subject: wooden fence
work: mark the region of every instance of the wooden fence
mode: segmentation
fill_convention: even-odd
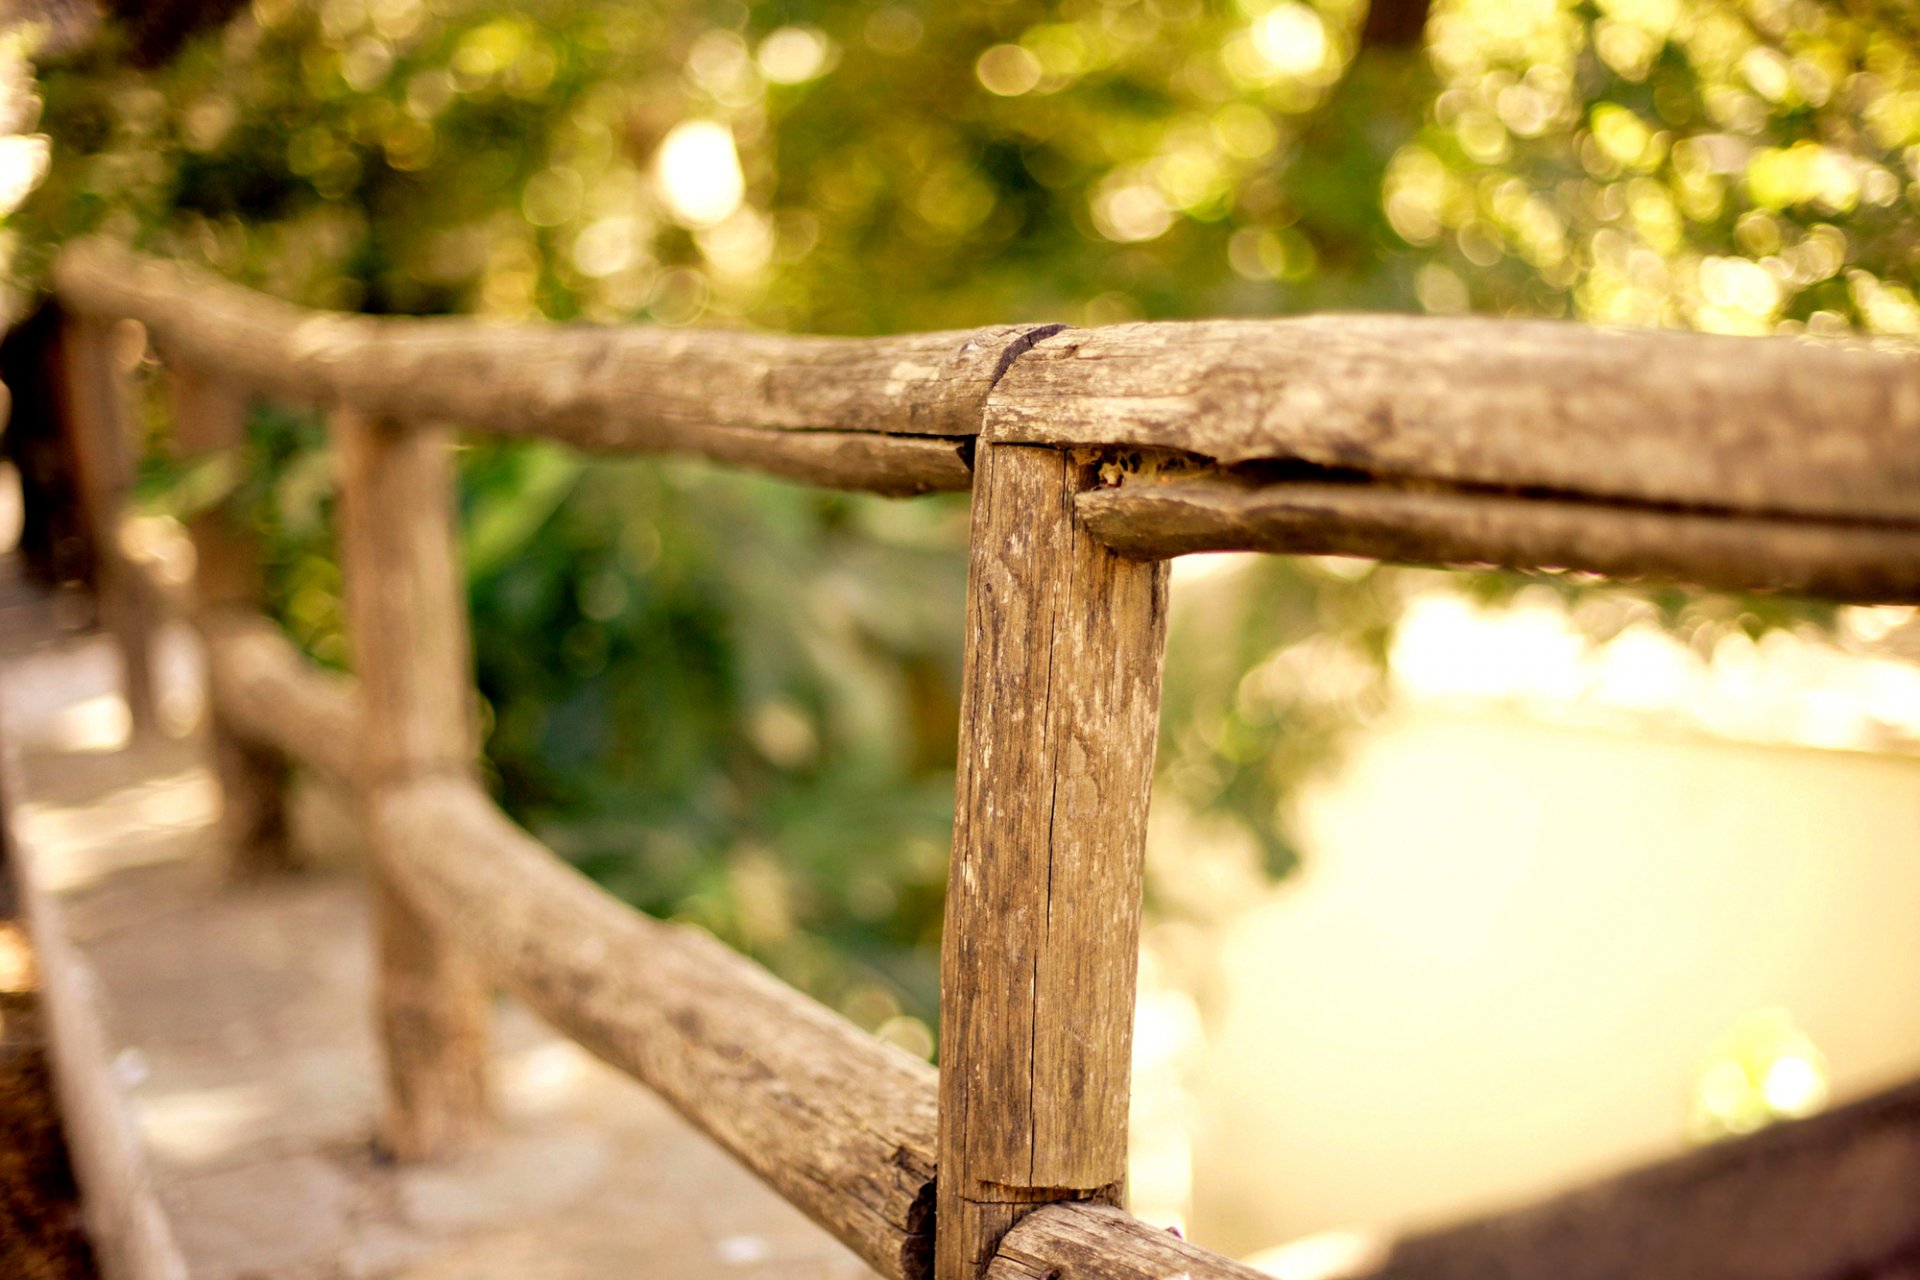
[[[1201,550],[1343,553],[1417,562],[1565,568],[1876,602],[1920,602],[1920,358],[1864,345],[1596,330],[1560,323],[1355,316],[1072,329],[1052,324],[862,340],[642,328],[502,327],[459,319],[380,319],[307,312],[182,266],[86,241],[59,260],[68,414],[89,452],[87,501],[103,555],[103,615],[144,673],[143,611],[114,537],[129,404],[111,348],[119,323],[138,321],[167,369],[178,441],[197,453],[234,448],[255,396],[324,406],[337,450],[353,678],[314,670],[259,612],[249,548],[226,523],[198,520],[196,621],[209,648],[215,745],[236,872],[277,861],[285,763],[322,771],[355,789],[375,845],[381,1016],[391,1100],[383,1140],[403,1159],[452,1149],[485,1121],[489,992],[503,986],[595,1053],[644,1082],[884,1275],[903,1278],[1250,1277],[1255,1273],[1125,1215],[1122,1194],[1144,831],[1158,715],[1169,556]],[[480,434],[541,436],[588,448],[691,453],[816,484],[899,495],[971,488],[973,500],[956,813],[942,958],[941,1071],[873,1039],[696,929],[653,921],[608,897],[498,812],[476,781],[471,669],[446,422]]]

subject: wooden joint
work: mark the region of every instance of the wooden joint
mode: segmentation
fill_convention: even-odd
[[[933,397],[907,405],[908,428],[912,433],[972,437],[980,431],[988,397],[1018,358],[1042,340],[1069,328],[1063,324],[992,326],[973,331],[945,359]]]

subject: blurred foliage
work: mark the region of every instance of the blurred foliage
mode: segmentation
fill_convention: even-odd
[[[30,294],[61,240],[101,229],[308,304],[378,311],[870,333],[1057,318],[1077,323],[1340,307],[1498,311],[1717,329],[1913,332],[1920,56],[1909,6],[1788,0],[1440,0],[1421,49],[1358,49],[1365,0],[1006,0],[955,4],[708,0],[258,0],[149,69],[113,33],[39,78],[55,162],[5,230],[14,289]],[[467,447],[463,499],[490,760],[503,803],[557,849],[648,909],[699,919],[871,1024],[921,1044],[930,1015],[955,728],[965,507],[951,498],[900,504],[802,490],[689,465],[584,459],[547,446]],[[1238,821],[1276,874],[1292,864],[1280,807],[1343,726],[1377,706],[1401,578],[1360,566],[1270,560],[1211,582],[1177,628],[1164,717],[1163,793],[1173,805]],[[323,431],[277,410],[260,414],[234,508],[268,536],[274,605],[316,657],[343,662]],[[1678,626],[1748,627],[1807,616],[1799,606],[1659,595]],[[1162,878],[1154,893],[1169,911],[1191,906]]]
[[[1386,210],[1400,235],[1437,253],[1420,271],[1419,295],[1429,310],[1490,309],[1725,332],[1920,333],[1913,277],[1920,239],[1915,177],[1920,174],[1920,10],[1898,0],[1826,5],[1804,0],[1611,0],[1573,7],[1548,0],[1473,0],[1441,10],[1429,28],[1430,51],[1443,85],[1419,139],[1395,156],[1384,193]]]

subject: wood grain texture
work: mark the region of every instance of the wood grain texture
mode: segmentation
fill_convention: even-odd
[[[380,793],[379,814],[403,884],[411,887],[500,982],[601,1057],[649,1084],[886,1275],[919,1280],[931,1272],[936,1083],[933,1068],[868,1037],[697,930],[647,919],[610,898],[514,827],[472,788],[418,787]],[[241,733],[337,781],[351,783],[359,773],[354,680],[308,663],[267,618],[228,609],[210,624],[212,695]]]
[[[487,1119],[490,994],[475,963],[394,884],[400,874],[396,841],[379,820],[378,792],[420,777],[470,775],[477,750],[466,610],[454,528],[454,483],[448,434],[440,428],[408,429],[341,408],[331,420],[341,491],[341,547],[349,633],[360,703],[361,790],[376,860],[374,902],[379,954],[378,1013],[390,1101],[381,1141],[398,1160],[424,1160],[447,1154],[471,1142]]]
[[[956,446],[974,433],[981,403],[1014,351],[1057,326],[1012,326],[871,340],[629,326],[497,325],[460,318],[374,318],[306,310],[224,281],[209,272],[136,254],[105,240],[70,245],[56,270],[59,294],[84,313],[135,318],[147,326],[158,349],[174,359],[215,367],[254,390],[309,402],[346,404],[371,417],[450,422],[479,432],[547,436],[587,448],[672,451],[699,454],[809,482],[889,493],[965,488],[969,478]]]
[[[651,438],[650,451],[675,453],[748,468],[807,484],[901,497],[937,492],[965,492],[971,487],[972,475],[961,440],[952,437],[879,435],[840,431],[802,431],[732,426],[663,427]],[[598,440],[572,438],[574,443],[600,448]],[[523,434],[560,435],[535,428]],[[637,447],[616,442],[611,448]]]
[[[218,719],[242,742],[271,753],[293,765],[312,770],[344,789],[357,789],[362,771],[358,695],[353,678],[317,667],[304,657],[273,621],[245,607],[231,606],[206,612],[199,623],[207,648],[210,705]]]
[[[613,899],[504,817],[471,781],[444,777],[381,791],[379,825],[394,839],[396,879],[506,987],[587,1049],[650,1086],[749,1168],[887,1277],[926,1276],[931,1252],[936,1083],[931,1066],[865,1034],[693,926],[660,923]]]
[[[1195,1245],[1163,1229],[1149,1225],[1112,1206],[1084,1203],[1048,1206],[1023,1218],[1006,1236],[986,1273],[988,1280],[1179,1280],[1269,1280],[1264,1274]]]
[[[230,874],[240,878],[286,870],[294,865],[284,803],[285,761],[277,754],[234,732],[215,698],[210,707],[208,739],[222,798],[219,836]],[[262,591],[255,545],[222,503],[188,517],[187,526],[195,554],[192,618],[207,643],[207,633],[199,623],[216,611],[257,606]],[[176,445],[184,462],[226,455],[237,465],[237,452],[245,441],[247,401],[231,385],[188,366],[168,369],[167,385]]]
[[[112,322],[95,318],[67,318],[59,338],[63,372],[62,407],[76,475],[76,485],[93,553],[93,584],[100,623],[114,640],[122,663],[122,689],[135,733],[153,733],[158,723],[151,640],[158,612],[144,589],[142,576],[129,564],[118,536],[136,466],[130,388],[113,355]]]
[[[1157,724],[1165,620],[1166,566],[1123,559],[1095,542],[1073,516],[1073,496],[1093,481],[1095,467],[1052,450],[986,445],[976,459],[954,840],[942,950],[942,1070],[938,1274],[942,1280],[969,1280],[982,1272],[1002,1232],[1038,1204],[1061,1200],[1118,1200],[1124,1180],[1131,1040],[1145,822]]]
[[[256,390],[411,420],[444,420],[487,432],[546,435],[591,448],[682,450],[819,483],[905,493],[960,485],[953,461],[913,436],[1186,451],[1228,463],[1291,458],[1381,476],[1741,511],[1890,520],[1920,516],[1920,354],[1849,344],[1610,329],[1541,321],[1358,315],[1126,325],[1084,331],[1033,325],[867,339],[788,336],[740,331],[492,325],[465,319],[381,319],[302,310],[198,270],[145,257],[98,238],[68,246],[55,270],[62,301],[90,315],[141,320],[164,353],[221,368]],[[812,431],[867,436],[865,443],[804,439]],[[782,432],[802,438],[762,443],[742,430]]]
[[[331,430],[340,477],[341,549],[350,645],[365,717],[363,740],[369,779],[471,769],[477,752],[471,653],[462,573],[456,543],[451,437],[444,428],[404,426],[343,408],[332,415]]]
[[[1371,1280],[1701,1280],[1830,1280],[1834,1277],[1909,1277],[1920,1264],[1920,1082],[1911,1082],[1825,1113],[1717,1143],[1525,1208],[1400,1240]]]
[[[1717,589],[1783,591],[1851,602],[1920,603],[1920,527],[1638,508],[1487,493],[1397,489],[1371,484],[1282,483],[1252,486],[1225,479],[1202,478],[1126,485],[1081,494],[1077,508],[1096,537],[1123,554],[1150,557],[1223,550],[1354,555],[1396,562],[1582,570],[1617,578],[1682,582]]]
[[[1036,344],[1009,369],[988,400],[981,437],[998,441],[1176,449],[1230,463],[1284,457],[1376,475],[1681,505],[1839,517],[1906,519],[1920,515],[1920,356],[1788,338],[1740,338],[1672,332],[1602,330],[1561,322],[1327,314],[1293,319],[1140,324],[1061,332]]]

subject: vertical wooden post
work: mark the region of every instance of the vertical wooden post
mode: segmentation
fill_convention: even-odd
[[[208,735],[222,795],[220,832],[230,874],[242,878],[291,868],[292,862],[284,809],[285,763],[277,755],[232,733],[222,716],[219,692],[223,673],[216,667],[209,670]],[[252,540],[233,524],[227,511],[218,506],[190,517],[188,527],[195,551],[194,622],[204,633],[226,612],[258,608],[261,589],[258,560]],[[171,366],[167,372],[175,438],[185,458],[205,457],[238,450],[245,440],[246,397],[232,384],[190,366]]]
[[[449,436],[440,428],[412,428],[339,410],[332,424],[341,477],[342,543],[351,638],[362,703],[364,787],[370,790],[435,774],[468,772],[476,755],[470,649],[454,522],[454,481]],[[490,994],[473,961],[411,904],[383,871],[375,871],[380,970],[379,1012],[391,1094],[384,1143],[396,1159],[430,1159],[459,1147],[485,1119]],[[376,825],[371,833],[378,859],[395,856],[391,839]]]
[[[112,352],[112,324],[91,317],[68,320],[61,333],[65,409],[77,474],[77,485],[93,555],[95,596],[101,624],[120,649],[123,667],[123,692],[135,734],[150,733],[158,724],[152,668],[150,633],[154,621],[143,583],[122,552],[118,532],[135,466],[128,388]]]
[[[1073,496],[1094,481],[1093,467],[1052,449],[982,443],[976,454],[955,828],[942,953],[940,1120],[936,1261],[937,1280],[981,1277],[1006,1230],[1035,1207],[1061,1200],[1119,1201],[1123,1190],[1144,835],[1157,723],[1165,629],[1166,565],[1120,558],[1092,540],[1074,518]]]

